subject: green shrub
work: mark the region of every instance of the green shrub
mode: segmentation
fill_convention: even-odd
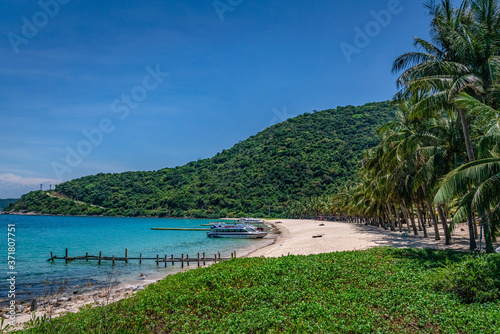
[[[471,256],[461,262],[448,262],[444,268],[438,269],[432,280],[433,280],[434,287],[442,291],[454,293],[467,303],[491,301],[500,298],[500,255],[493,254],[488,256]]]

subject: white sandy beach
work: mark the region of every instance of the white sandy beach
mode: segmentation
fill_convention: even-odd
[[[411,232],[405,236],[399,231],[394,232],[376,227],[359,224],[327,221],[303,220],[296,220],[284,219],[280,225],[274,221],[267,221],[267,223],[273,225],[281,232],[277,235],[269,235],[268,238],[277,238],[272,245],[253,251],[249,256],[256,257],[260,256],[269,257],[278,257],[284,255],[305,255],[340,251],[361,250],[374,247],[389,246],[400,248],[408,247],[415,248],[422,248],[445,249],[468,250],[468,234],[465,226],[459,226],[452,235],[452,245],[444,246],[444,235],[441,229],[441,240],[436,241],[433,228],[428,228],[429,238],[423,238],[423,231],[417,237]],[[312,238],[317,235],[322,235],[322,237]]]

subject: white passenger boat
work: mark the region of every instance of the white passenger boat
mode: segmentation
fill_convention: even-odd
[[[211,231],[207,232],[207,236],[211,238],[252,238],[250,239],[259,238],[263,238],[268,233],[262,228],[257,228],[253,226],[245,224],[230,225],[223,223],[216,223],[211,227]]]
[[[253,218],[241,218],[240,221],[244,224],[249,224],[262,223],[265,222],[261,219]]]

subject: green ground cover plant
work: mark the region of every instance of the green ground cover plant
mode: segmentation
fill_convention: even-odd
[[[435,288],[445,291],[454,293],[467,303],[488,301],[500,298],[500,255],[493,255],[488,257],[480,256],[471,256],[463,261],[456,263],[452,262],[440,269],[434,277]]]
[[[41,326],[26,331],[26,333],[45,333],[49,327],[63,332],[86,333],[112,332],[149,333],[346,333],[500,333],[500,300],[467,303],[455,293],[439,290],[434,284],[445,269],[468,265],[471,259],[465,252],[383,248],[376,249],[304,256],[289,256],[277,258],[249,258],[235,259],[219,264],[170,276],[127,299],[108,306],[107,314],[114,315],[104,321],[104,308],[91,308],[53,320],[50,326]]]

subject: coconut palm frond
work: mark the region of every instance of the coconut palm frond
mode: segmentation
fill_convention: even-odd
[[[466,93],[462,92],[455,98],[454,102],[457,107],[467,110],[471,113],[478,114],[486,115],[492,118],[496,118],[498,116],[499,112],[491,107],[485,104],[473,97]]]

